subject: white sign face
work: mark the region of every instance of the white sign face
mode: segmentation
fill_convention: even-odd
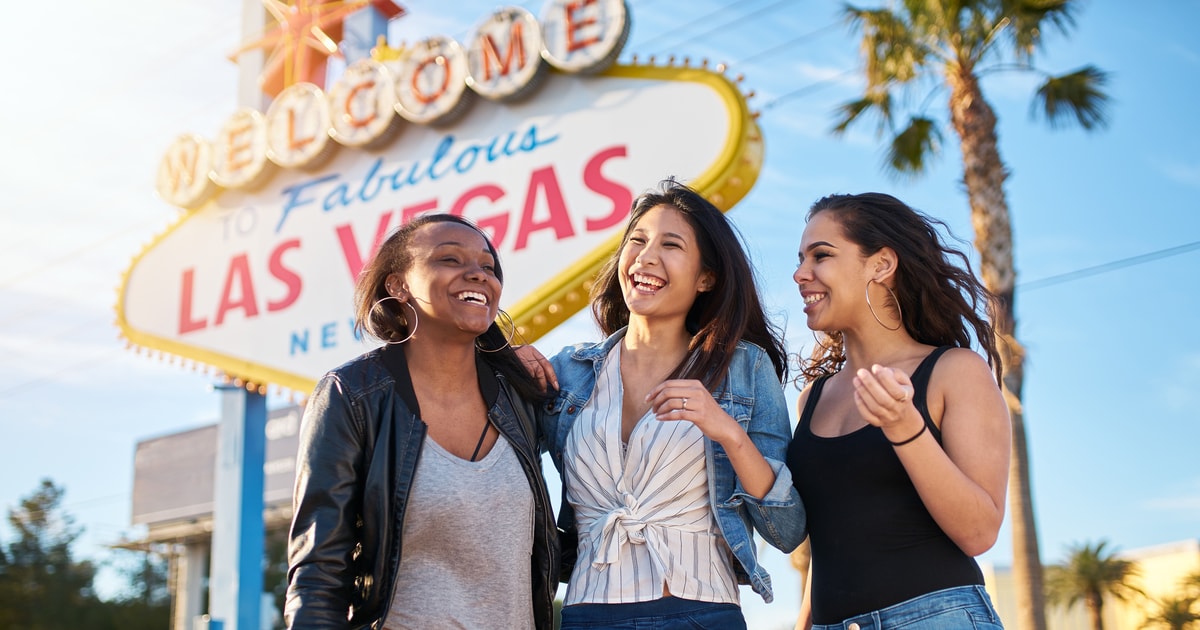
[[[374,151],[343,147],[320,171],[282,170],[258,190],[228,190],[182,220],[136,258],[122,286],[118,314],[123,334],[133,343],[193,359],[254,383],[274,383],[306,394],[323,373],[375,345],[353,337],[353,296],[354,279],[388,233],[420,213],[449,212],[473,219],[493,238],[507,273],[501,304],[531,341],[587,304],[586,284],[617,245],[634,196],[670,175],[690,183],[726,210],[752,186],[761,163],[761,137],[736,87],[718,73],[695,69],[616,67],[599,76],[549,75],[535,97],[513,105],[480,101],[452,128],[410,125],[392,142]]]

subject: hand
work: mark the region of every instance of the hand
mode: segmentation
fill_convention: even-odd
[[[855,404],[860,414],[868,423],[883,429],[889,440],[896,441],[910,436],[923,427],[924,421],[911,403],[914,389],[909,376],[905,372],[876,364],[869,369],[858,369],[853,380]]]
[[[744,434],[737,422],[724,411],[700,381],[692,379],[665,380],[649,392],[646,398],[659,421],[690,421],[699,428],[706,437],[724,445]]]
[[[548,359],[532,345],[516,345],[512,347],[519,360],[523,363],[527,370],[537,381],[543,390],[557,390],[559,386],[555,373]]]

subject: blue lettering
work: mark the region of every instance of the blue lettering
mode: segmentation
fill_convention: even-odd
[[[336,340],[335,336],[336,328],[336,322],[332,322],[326,324],[321,327],[322,348],[331,348],[336,347]]]
[[[325,198],[322,205],[325,212],[329,211],[339,205],[343,207],[350,205],[351,200],[349,194],[349,189],[347,183],[339,183]]]
[[[375,179],[376,175],[382,164],[383,158],[377,158],[370,168],[363,181],[358,193],[358,198],[365,202],[371,201],[380,191],[382,187],[382,179]],[[368,186],[374,180],[375,185],[372,190],[368,193]]]
[[[307,188],[314,186],[336,179],[339,175],[333,174],[287,187],[282,192],[287,198],[284,204],[280,219],[275,230],[276,232],[280,231],[284,222],[291,211],[305,205],[313,203],[313,199],[301,197],[302,192]]]
[[[299,333],[293,331],[290,336],[289,350],[289,354],[293,356],[298,352],[307,353],[308,351],[308,344],[309,336],[307,330]]]
[[[462,152],[455,161],[454,166],[456,171],[461,174],[467,172],[474,166],[479,150],[478,145],[472,145]],[[468,158],[465,167],[463,163],[464,158]]]
[[[481,156],[488,163],[495,163],[503,158],[533,152],[558,140],[559,135],[541,136],[538,125],[530,125],[523,131],[516,129],[493,136],[486,142],[473,142],[456,146],[457,140],[453,134],[444,135],[426,161],[420,160],[397,164],[394,171],[382,171],[384,157],[377,158],[367,171],[355,191],[351,191],[351,183],[340,181],[341,174],[331,174],[294,184],[282,190],[283,198],[282,213],[274,231],[279,232],[292,211],[317,203],[313,188],[331,182],[338,182],[320,201],[322,209],[327,212],[339,208],[349,207],[359,202],[367,203],[375,199],[389,186],[392,193],[408,186],[414,186],[426,180],[437,181],[452,173],[465,174],[480,164]]]
[[[454,136],[448,133],[439,144],[434,153],[431,159],[428,171],[430,179],[435,181],[446,175],[449,171],[449,166],[440,173],[436,171],[439,164],[446,156],[449,152],[454,140]]]
[[[537,134],[538,129],[536,125],[531,125],[523,138],[519,148],[523,152],[531,152],[542,146],[550,144],[557,140],[558,136],[556,135],[539,141]]]
[[[362,332],[355,327],[355,321],[352,317],[348,320],[349,328],[352,332],[353,339],[357,342],[361,342],[363,338]]]

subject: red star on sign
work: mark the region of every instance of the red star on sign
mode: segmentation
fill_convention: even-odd
[[[345,18],[369,5],[375,8],[388,19],[403,15],[404,9],[391,0],[296,0],[293,5],[277,0],[261,0],[264,7],[277,21],[275,27],[258,40],[243,45],[230,57],[235,58],[242,53],[258,49],[270,49],[259,82],[264,92],[273,97],[287,87],[300,82],[309,82],[323,86],[327,57],[338,54],[338,44],[342,36],[342,23]]]

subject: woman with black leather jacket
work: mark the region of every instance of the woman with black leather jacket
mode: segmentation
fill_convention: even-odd
[[[308,403],[302,424],[289,551],[289,579],[285,616],[289,628],[551,628],[553,599],[557,587],[558,553],[552,509],[541,473],[535,410],[544,393],[515,356],[496,320],[503,276],[494,246],[476,226],[456,216],[436,214],[419,217],[392,233],[362,273],[356,288],[356,331],[375,336],[386,343],[333,370],[321,379]]]

